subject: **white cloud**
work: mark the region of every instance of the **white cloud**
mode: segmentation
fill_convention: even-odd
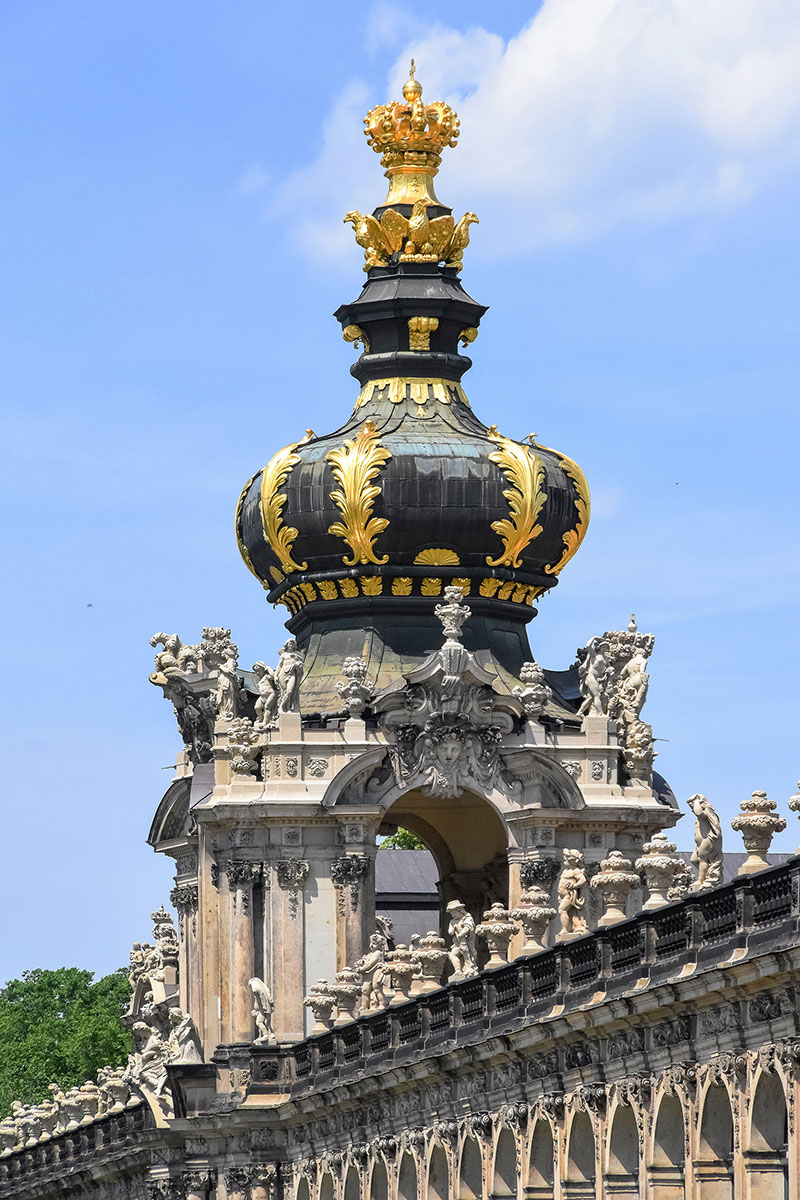
[[[365,148],[360,120],[369,105],[398,94],[412,54],[427,97],[443,97],[457,107],[463,123],[459,148],[446,152],[438,194],[456,207],[476,209],[483,219],[476,250],[514,254],[542,243],[587,238],[624,223],[656,223],[744,204],[779,171],[796,164],[800,142],[800,7],[795,0],[545,0],[535,17],[508,42],[486,29],[455,30],[437,22],[424,37],[402,42],[405,31],[416,28],[404,9],[382,3],[374,9],[367,36],[371,49],[402,45],[382,95],[369,94],[363,83],[353,83],[339,98],[326,125],[322,152],[312,164],[292,175],[276,196],[276,208],[299,210],[301,238],[314,252],[348,253],[351,235],[337,224],[348,207],[371,208],[383,198],[377,157]]]

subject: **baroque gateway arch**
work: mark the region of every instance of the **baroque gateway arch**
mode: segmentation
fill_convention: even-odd
[[[433,191],[442,152],[458,138],[458,118],[446,104],[425,102],[413,71],[400,100],[370,111],[365,131],[389,178],[388,198],[369,215],[349,213],[367,272],[360,296],[336,312],[346,340],[362,351],[351,369],[360,386],[353,414],[332,434],[299,436],[248,480],[235,514],[244,563],[288,614],[289,637],[274,668],[260,661],[243,670],[229,629],[207,628],[196,645],[160,632],[152,681],[173,705],[185,749],[152,824],[149,843],[175,861],[174,919],[163,907],[153,914],[153,939],[131,952],[130,1063],[0,1122],[0,1197],[109,1200],[550,1200],[622,1196],[669,1200],[798,1197],[800,857],[771,866],[765,856],[773,832],[785,824],[766,795],[755,792],[736,821],[750,855],[735,879],[723,881],[720,821],[702,796],[690,801],[697,820],[696,876],[665,834],[680,816],[674,795],[653,769],[653,731],[642,718],[653,637],[630,625],[592,638],[567,670],[546,673],[535,661],[526,636],[536,598],[551,588],[585,536],[590,496],[580,467],[560,451],[506,436],[474,415],[461,383],[484,310],[463,290],[459,275],[474,213],[455,220]],[[375,853],[380,837],[400,827],[415,831],[433,853],[439,875],[440,923],[398,946],[375,904]]]

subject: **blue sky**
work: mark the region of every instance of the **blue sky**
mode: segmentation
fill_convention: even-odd
[[[459,3],[456,26],[421,24],[416,6],[182,2],[7,1],[0,15],[0,153],[2,493],[6,547],[3,830],[1,981],[34,966],[82,965],[102,973],[122,963],[172,885],[169,867],[143,841],[179,744],[171,709],[146,680],[153,663],[148,637],[161,628],[195,641],[203,624],[231,625],[244,664],[275,657],[283,626],[238,558],[232,531],[233,508],[244,480],[304,428],[333,429],[349,411],[357,389],[333,309],[359,292],[362,258],[341,218],[348,208],[370,209],[384,197],[379,164],[360,131],[365,108],[392,98],[413,52],[426,96],[457,104],[464,134],[440,170],[440,197],[479,214],[462,277],[471,295],[489,306],[464,384],[478,414],[512,436],[533,431],[583,464],[595,503],[589,535],[530,628],[535,657],[546,667],[565,667],[589,636],[636,618],[657,636],[646,715],[661,740],[657,765],[681,799],[704,790],[724,816],[728,849],[742,848],[728,823],[753,788],[766,788],[790,821],[774,848],[794,849],[800,830],[784,806],[798,779],[797,537],[798,203],[800,188],[800,12],[791,0],[672,0],[545,0],[544,5]],[[688,847],[693,827],[685,816],[676,839]]]

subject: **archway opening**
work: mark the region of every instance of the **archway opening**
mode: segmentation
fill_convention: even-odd
[[[536,1123],[530,1143],[529,1166],[525,1194],[528,1200],[552,1200],[554,1192],[554,1148],[551,1127],[545,1119],[541,1118]]]
[[[503,1197],[516,1196],[518,1189],[517,1159],[515,1138],[509,1129],[503,1128],[496,1143],[494,1155],[491,1196],[496,1197]]]
[[[319,1194],[319,1200],[334,1200],[335,1191],[333,1178],[330,1173],[325,1173],[321,1180]]]
[[[614,1114],[609,1138],[606,1183],[613,1190],[615,1195],[637,1197],[639,1193],[639,1144],[637,1123],[632,1107],[628,1105],[619,1105]]]
[[[310,1200],[310,1190],[309,1183],[306,1177],[302,1175],[298,1183],[295,1195],[295,1200]]]
[[[370,1200],[388,1200],[389,1192],[387,1171],[383,1160],[379,1158],[374,1164],[371,1175],[369,1192]]]
[[[361,1190],[361,1183],[359,1174],[357,1169],[351,1164],[348,1168],[345,1181],[344,1194],[344,1200],[360,1200]]]
[[[449,1184],[447,1159],[443,1149],[439,1146],[435,1146],[431,1155],[428,1167],[428,1181],[427,1192],[428,1200],[449,1200]]]
[[[467,1137],[464,1142],[461,1153],[457,1194],[459,1200],[480,1200],[482,1193],[482,1163],[480,1146],[475,1138]]]
[[[788,1196],[788,1132],[787,1109],[782,1080],[776,1073],[765,1073],[759,1077],[752,1103],[748,1144],[744,1155],[746,1171],[757,1188],[759,1200],[786,1200]]]
[[[698,1200],[733,1200],[733,1121],[729,1096],[724,1086],[718,1085],[708,1088],[703,1105],[700,1130],[699,1155],[695,1165]]]
[[[385,812],[379,834],[389,834],[400,828],[410,830],[423,842],[433,858],[437,872],[436,887],[439,903],[439,932],[446,932],[445,911],[447,903],[454,899],[462,900],[477,922],[490,905],[498,901],[507,904],[509,894],[507,853],[508,837],[502,820],[489,803],[474,793],[463,792],[455,798],[430,796],[417,789],[400,797]],[[379,895],[377,911],[383,911]],[[423,853],[410,850],[407,854]]]
[[[674,1095],[664,1095],[658,1107],[652,1145],[652,1163],[647,1167],[653,1200],[685,1200],[685,1136],[684,1113],[680,1100]]]
[[[415,1161],[407,1151],[402,1157],[398,1177],[398,1200],[417,1200],[417,1173]]]
[[[595,1141],[591,1120],[586,1112],[577,1112],[570,1128],[566,1178],[563,1185],[564,1196],[576,1200],[594,1200],[596,1175],[595,1160]]]

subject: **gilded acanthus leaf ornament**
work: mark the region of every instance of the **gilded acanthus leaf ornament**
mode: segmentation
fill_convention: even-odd
[[[548,496],[543,487],[545,476],[543,463],[529,448],[499,434],[491,428],[488,435],[498,446],[498,450],[489,456],[490,460],[499,466],[511,486],[502,493],[509,504],[509,517],[493,522],[491,527],[503,540],[503,552],[495,558],[487,557],[486,561],[489,566],[506,566],[517,568],[521,566],[521,552],[542,532],[543,526],[536,523]]]
[[[388,561],[388,555],[377,557],[373,545],[375,539],[388,525],[388,519],[372,516],[374,500],[381,494],[381,488],[374,481],[392,454],[379,443],[379,432],[372,421],[368,420],[354,438],[345,440],[342,446],[329,452],[327,457],[339,487],[331,492],[331,498],[342,513],[342,519],[329,526],[329,534],[342,538],[350,547],[353,556],[343,555],[343,562],[348,566],[370,563],[381,565]]]
[[[287,573],[307,570],[307,562],[296,563],[292,557],[292,544],[298,535],[297,530],[283,524],[282,514],[288,496],[278,490],[283,486],[292,470],[300,461],[300,456],[295,453],[298,445],[306,444],[315,434],[309,429],[301,442],[291,444],[276,453],[264,469],[261,484],[261,517],[265,536],[283,571]]]
[[[578,517],[577,525],[563,534],[563,543],[564,549],[560,559],[553,565],[545,566],[544,570],[547,574],[558,575],[563,568],[578,550],[585,536],[588,526],[590,514],[590,495],[586,478],[577,463],[560,451],[550,451],[557,455],[564,470],[575,485],[576,493],[574,501]],[[541,449],[550,449],[546,447],[537,447]]]

